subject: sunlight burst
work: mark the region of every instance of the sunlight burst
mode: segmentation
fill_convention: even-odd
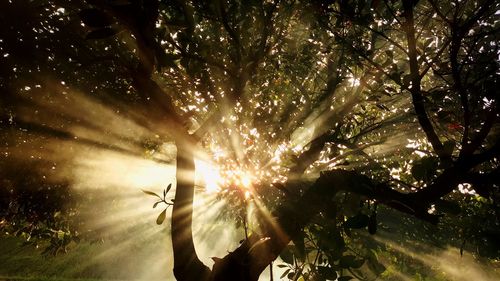
[[[239,188],[245,191],[245,197],[250,197],[251,191],[253,184],[259,182],[255,174],[248,172],[248,169],[243,169],[235,165],[223,166],[224,167],[219,166],[215,163],[211,163],[197,159],[196,161],[197,185],[204,187],[207,193],[217,193],[232,188]]]
[[[220,185],[222,184],[223,180],[221,176],[220,171],[215,165],[212,165],[204,161],[196,159],[198,160],[195,160],[196,172],[197,173],[196,177],[198,182],[202,181],[199,185],[204,185],[206,193],[216,193],[221,190]]]

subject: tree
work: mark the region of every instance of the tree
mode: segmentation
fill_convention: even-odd
[[[48,49],[37,51],[72,59],[69,63],[58,59],[40,72],[51,73],[53,68],[78,71],[69,80],[77,87],[85,89],[109,89],[112,94],[96,97],[117,108],[134,108],[133,118],[157,134],[174,140],[177,147],[177,181],[172,213],[172,237],[174,256],[174,274],[178,280],[257,280],[262,271],[281,254],[283,260],[296,266],[288,272],[288,279],[334,279],[345,269],[360,267],[365,261],[352,255],[344,243],[351,229],[367,227],[371,235],[377,232],[377,205],[383,205],[434,224],[454,208],[463,196],[454,191],[465,184],[497,210],[493,227],[498,228],[499,187],[497,182],[499,146],[498,130],[499,108],[496,90],[498,83],[498,3],[492,0],[451,2],[419,1],[255,1],[101,1],[46,1],[45,13],[34,12],[31,5],[22,1],[5,5],[33,20],[25,23],[23,33],[40,26],[58,34],[53,36],[44,32],[43,40],[35,36],[28,41],[32,46],[19,50],[15,38],[5,39],[12,67],[5,67],[2,86],[7,95],[3,124],[9,124],[19,102],[17,64],[29,69],[39,67],[39,57],[18,61],[42,40]],[[221,196],[243,208],[250,201],[262,206],[255,227],[237,249],[216,261],[211,270],[197,256],[191,230],[194,189],[195,158],[205,154],[233,176],[223,182]],[[26,122],[16,117],[15,126],[26,126],[31,130],[71,138],[64,130]],[[235,211],[236,215],[247,229],[244,212]],[[312,263],[304,262],[307,255],[317,255]],[[62,44],[74,46],[71,50],[60,48]],[[80,31],[68,37],[62,35],[75,30]],[[1,33],[15,35],[10,29]]]

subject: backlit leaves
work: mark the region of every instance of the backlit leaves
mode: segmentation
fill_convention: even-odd
[[[172,199],[167,199],[169,200],[168,202],[166,197],[168,193],[171,189],[173,184],[169,184],[166,189],[163,190],[163,197],[162,197],[156,193],[148,190],[142,190],[142,192],[148,195],[150,195],[158,198],[160,200],[153,204],[153,208],[156,208],[159,204],[163,204],[162,203],[166,205],[166,207],[158,216],[156,220],[156,224],[161,225],[164,221],[166,217],[166,212],[168,208],[174,204],[174,200]]]
[[[159,197],[157,198],[162,199],[159,195],[151,191],[146,190],[142,190],[143,193],[144,191],[144,193],[149,195]]]

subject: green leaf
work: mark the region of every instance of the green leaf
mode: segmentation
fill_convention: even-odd
[[[103,27],[105,28],[100,28],[92,31],[90,32],[86,35],[86,39],[103,39],[108,38],[118,33],[120,31],[119,30],[114,28],[108,27]]]
[[[166,193],[168,193],[169,192],[172,186],[172,184],[170,184],[167,186]]]
[[[164,209],[159,215],[157,218],[156,223],[159,225],[161,225],[164,221],[166,217],[166,210],[168,209]]]
[[[378,255],[377,251],[374,249],[370,249],[370,252],[369,253],[371,258],[369,259],[376,260],[378,261],[379,258]]]
[[[157,205],[163,201],[157,201],[159,202],[155,202],[153,206],[153,208],[156,208]]]
[[[287,275],[290,271],[292,269],[287,269],[280,277],[280,279],[283,279],[286,275],[287,277]]]
[[[348,219],[344,224],[345,227],[355,229],[363,228],[367,226],[368,226],[369,221],[369,217],[367,215],[360,213]]]
[[[151,191],[141,189],[142,193],[143,191],[144,193],[149,195],[159,197],[157,198],[162,199],[159,195]]]

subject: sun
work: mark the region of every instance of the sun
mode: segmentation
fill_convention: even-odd
[[[217,193],[221,191],[221,187],[224,182],[224,180],[221,175],[220,169],[215,165],[202,160],[196,159],[195,161],[196,181],[198,186],[202,186],[205,188],[205,192],[210,193]]]
[[[218,193],[229,188],[237,188],[244,192],[245,199],[251,196],[254,184],[258,183],[259,181],[255,174],[248,171],[248,169],[243,169],[234,165],[226,165],[223,167],[218,166],[216,163],[212,163],[198,159],[195,160],[197,185],[204,188],[206,193]]]

